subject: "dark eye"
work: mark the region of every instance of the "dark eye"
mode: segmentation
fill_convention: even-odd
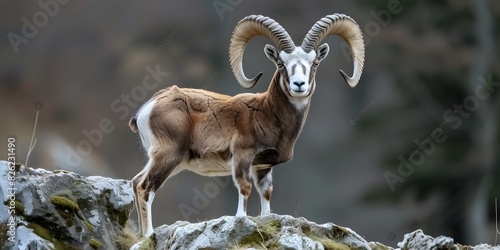
[[[314,61],[313,63],[313,67],[318,67],[319,63],[319,61]]]
[[[282,62],[277,62],[278,69],[279,68],[283,68],[284,66]]]

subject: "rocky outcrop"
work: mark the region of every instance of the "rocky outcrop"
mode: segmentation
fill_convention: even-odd
[[[435,238],[431,236],[425,235],[422,230],[418,229],[411,233],[405,234],[404,238],[402,242],[398,243],[398,249],[418,250],[437,249],[435,250],[442,249],[465,250],[482,250],[491,249],[500,250],[500,246],[493,246],[486,244],[482,244],[475,246],[465,246],[454,242],[452,238],[444,236],[439,236]]]
[[[124,229],[130,213],[133,207],[133,192],[129,181],[113,179],[95,176],[91,177],[85,177],[74,173],[63,171],[49,171],[42,169],[33,169],[18,165],[10,167],[8,162],[0,161],[0,198],[5,206],[0,206],[0,245],[5,249],[119,249],[121,243],[135,237]]]
[[[395,249],[377,242],[369,242],[352,230],[332,223],[318,224],[309,221],[304,218],[297,218],[287,215],[269,214],[257,217],[244,217],[224,216],[216,219],[195,223],[179,221],[171,225],[163,225],[155,229],[153,235],[138,242],[134,229],[128,218],[133,206],[133,193],[130,182],[126,180],[118,180],[96,176],[88,177],[65,171],[52,171],[28,168],[20,165],[10,166],[6,161],[0,161],[0,198],[5,206],[0,206],[0,246],[4,249],[98,249],[184,249]],[[452,238],[441,236],[435,238],[425,235],[420,229],[406,235],[396,249],[418,250],[437,249],[500,249],[484,244],[473,247],[463,246],[454,242]]]
[[[484,244],[472,247],[458,244],[450,237],[441,236],[434,238],[425,234],[420,230],[406,234],[402,242],[398,243],[398,248],[393,248],[377,242],[369,242],[349,228],[339,226],[332,223],[318,224],[309,221],[304,218],[297,218],[287,215],[270,214],[257,217],[239,217],[227,216],[203,222],[193,223],[179,221],[169,226],[165,225],[156,228],[152,236],[134,245],[132,249],[232,249],[236,250],[243,249],[305,249],[315,249],[319,250],[326,249],[363,249],[386,250],[392,249],[397,250],[434,250],[442,249],[471,250],[500,249],[500,247],[494,247]]]
[[[242,217],[224,216],[220,218],[198,223],[178,222],[170,226],[164,225],[156,228],[151,238],[139,243],[134,246],[136,250],[142,245],[154,245],[156,249],[390,249],[379,243],[368,242],[349,228],[342,227],[329,223],[319,225],[302,218],[297,218],[287,215],[268,214],[258,217]]]

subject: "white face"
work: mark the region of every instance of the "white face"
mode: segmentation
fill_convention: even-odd
[[[266,45],[265,50],[267,57],[277,65],[279,73],[282,77],[281,85],[283,91],[287,92],[290,97],[298,98],[305,97],[309,97],[314,89],[314,79],[317,68],[321,60],[325,58],[329,50],[328,44],[323,44],[316,49],[306,53],[301,47],[297,47],[290,53],[283,51],[278,52],[272,45]]]
[[[288,89],[292,97],[301,97],[309,95],[310,85],[310,74],[311,68],[313,64],[316,59],[316,52],[312,50],[308,53],[304,52],[301,47],[297,47],[293,52],[289,54],[284,51],[280,51],[280,57],[283,64],[287,72],[288,78],[288,82],[284,81],[288,84]]]

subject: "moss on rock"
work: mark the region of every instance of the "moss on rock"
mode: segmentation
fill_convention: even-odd
[[[390,248],[378,242],[369,242],[369,246],[370,246],[372,250],[388,250],[393,248]]]
[[[3,246],[5,245],[5,243],[8,239],[7,231],[8,233],[8,228],[7,224],[2,224],[4,223],[0,224],[0,245]]]
[[[310,235],[312,236],[308,236],[309,238],[322,244],[325,250],[347,250],[352,249],[347,245],[343,244],[330,239],[324,238],[320,238],[316,236]]]
[[[85,220],[84,219],[83,223],[90,232],[94,232],[94,228],[91,223]]]
[[[339,239],[341,236],[342,238],[350,234],[350,233],[346,228],[339,226],[334,226],[332,229],[332,231],[333,235],[337,235]]]
[[[15,163],[14,168],[15,166],[15,171],[18,172],[20,170],[23,165],[20,163]]]
[[[94,238],[92,238],[89,242],[89,244],[92,248],[97,249],[102,246],[102,243],[101,243],[97,240]]]
[[[18,200],[15,200],[15,211],[17,215],[20,215],[24,214],[24,206],[22,202]]]
[[[2,202],[15,212],[17,224],[26,227],[31,237],[20,237],[16,239],[16,244],[27,246],[40,246],[44,249],[92,249],[90,239],[94,248],[105,249],[117,249],[114,241],[117,235],[122,235],[123,226],[127,220],[129,213],[133,206],[134,198],[130,181],[124,180],[116,180],[109,178],[97,176],[86,177],[78,174],[62,170],[49,171],[41,168],[37,169],[16,165],[16,196],[19,200],[10,200]],[[9,248],[13,243],[9,243],[7,226],[0,224],[0,246]],[[9,164],[5,161],[0,161],[0,170],[8,170]],[[113,202],[108,206],[104,205]]]
[[[70,172],[66,170],[63,170],[60,169],[56,170],[51,171],[55,174],[61,173],[65,174],[69,174]]]
[[[261,247],[263,246],[269,249],[279,248],[279,243],[275,240],[278,239],[277,235],[281,229],[281,225],[279,221],[275,220],[270,222],[264,223],[257,221],[257,229],[252,234],[242,237],[239,243],[240,246],[245,247]]]
[[[56,207],[69,210],[70,211],[75,212],[79,210],[80,209],[77,203],[65,197],[56,195],[54,195],[50,197],[51,204],[52,202]]]
[[[47,240],[52,241],[52,237],[53,238],[50,230],[36,223],[32,222],[28,224],[28,227],[32,229],[34,233],[42,238]]]
[[[156,237],[154,234],[150,236],[150,237],[143,240],[139,247],[139,250],[154,250],[157,244]]]
[[[139,241],[137,236],[132,228],[131,221],[128,221],[127,225],[126,226],[115,239],[114,241],[116,246],[118,250],[126,250],[130,249],[133,245]]]
[[[109,202],[108,202],[104,205],[106,206],[106,210],[110,219],[118,223],[122,228],[126,226],[125,225],[128,219],[129,215],[127,212],[128,211],[123,211],[115,209],[113,204]]]

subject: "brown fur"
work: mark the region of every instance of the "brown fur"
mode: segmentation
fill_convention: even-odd
[[[240,94],[233,97],[199,89],[179,88],[175,86],[160,91],[151,98],[156,101],[149,117],[150,127],[155,139],[148,151],[150,159],[150,168],[142,170],[133,180],[134,192],[136,196],[136,206],[138,210],[140,227],[143,233],[147,231],[147,211],[146,204],[149,192],[155,192],[173,172],[177,173],[176,167],[183,161],[187,162],[206,159],[219,159],[226,162],[232,159],[234,164],[234,172],[233,177],[240,191],[245,196],[245,206],[254,181],[258,191],[264,195],[265,199],[270,200],[272,191],[272,181],[270,168],[274,165],[288,161],[292,158],[294,144],[302,128],[309,109],[309,104],[299,111],[289,100],[289,94],[283,91],[279,81],[280,74],[277,70],[267,92],[255,94]],[[131,128],[134,132],[138,131],[137,117],[133,117],[129,123]],[[255,181],[251,175],[251,168],[256,165],[260,167],[256,172]],[[224,174],[231,174],[231,169],[223,169]],[[201,170],[198,174],[205,174]]]

